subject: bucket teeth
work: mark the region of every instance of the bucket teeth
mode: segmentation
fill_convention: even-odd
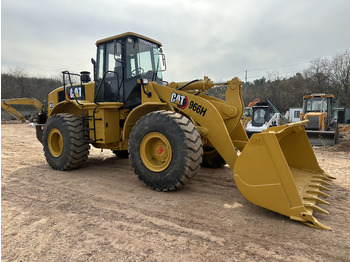
[[[329,179],[332,180],[336,179],[336,177],[330,175],[325,173],[324,175]]]
[[[329,181],[332,181],[336,178],[334,177],[324,173],[324,175],[314,175],[313,178],[318,178]]]
[[[320,207],[315,205],[315,204],[310,203],[306,203],[303,205],[307,208],[309,208],[313,209],[314,212],[317,212],[322,213],[329,214],[329,212],[325,210]]]
[[[330,191],[330,189],[324,186],[315,184],[312,184],[308,186],[311,187],[317,188],[321,190]]]
[[[331,184],[327,182],[322,179],[312,179],[311,182],[317,183],[321,183],[322,185],[326,185],[330,186]]]
[[[315,201],[316,203],[329,205],[330,203],[324,200],[314,196],[305,196],[303,199],[307,201],[308,200]]]
[[[318,190],[310,189],[312,190],[308,190],[305,192],[318,195],[322,197],[325,197],[326,198],[331,196],[327,194],[322,192],[323,191]]]
[[[313,214],[306,213],[302,213],[302,217],[307,221],[303,222],[304,224],[314,228],[321,229],[331,230],[331,228],[319,222],[316,218],[311,215]]]

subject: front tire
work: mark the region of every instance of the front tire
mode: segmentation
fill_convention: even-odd
[[[189,119],[177,113],[169,111],[156,111],[143,116],[134,126],[130,135],[129,144],[129,157],[132,166],[139,179],[148,186],[153,189],[160,191],[166,191],[178,189],[188,182],[199,170],[202,159],[203,150],[201,138],[198,131]]]
[[[48,163],[53,169],[60,170],[71,170],[80,167],[85,162],[88,157],[89,151],[89,145],[84,134],[84,126],[82,118],[68,113],[54,115],[46,122],[43,135],[44,154]]]

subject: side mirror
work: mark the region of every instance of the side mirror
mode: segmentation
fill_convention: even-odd
[[[94,81],[96,78],[96,62],[94,58],[91,58],[91,62],[93,65],[93,69]]]
[[[165,55],[163,54],[161,54],[162,58],[163,68],[165,68],[161,71],[166,71],[166,62]]]

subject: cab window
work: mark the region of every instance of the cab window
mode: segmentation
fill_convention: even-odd
[[[106,71],[111,71],[107,73],[106,77],[117,77],[117,73],[119,78],[122,78],[122,65],[121,48],[121,44],[118,42],[111,42],[106,45]]]
[[[97,79],[101,79],[103,78],[104,70],[104,61],[105,47],[104,45],[100,45],[99,47],[98,45],[97,56],[98,63],[97,68]]]

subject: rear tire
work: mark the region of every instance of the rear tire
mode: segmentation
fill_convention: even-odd
[[[48,163],[53,169],[60,170],[71,170],[80,167],[85,162],[88,157],[89,151],[89,145],[84,134],[84,127],[82,118],[68,113],[53,115],[45,124],[43,136],[44,154]]]
[[[188,182],[199,170],[202,159],[203,150],[201,138],[198,131],[189,119],[177,113],[169,111],[156,111],[143,116],[134,126],[130,135],[129,144],[129,158],[134,171],[140,180],[152,189],[160,191],[166,191],[178,189]]]

